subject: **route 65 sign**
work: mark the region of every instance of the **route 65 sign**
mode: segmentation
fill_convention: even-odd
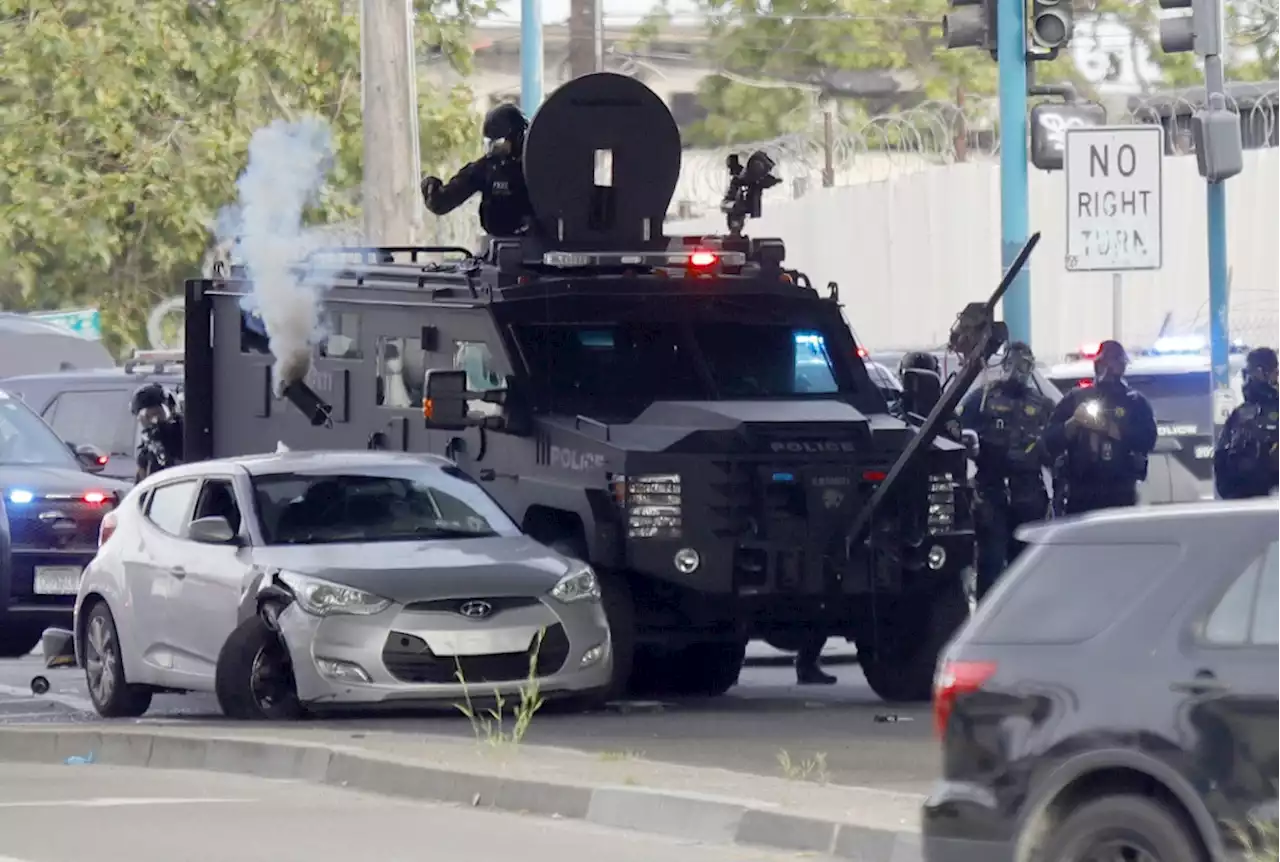
[[[1033,107],[1030,113],[1032,162],[1039,169],[1048,171],[1062,170],[1064,162],[1066,133],[1069,128],[1103,126],[1106,122],[1105,109],[1100,105],[1089,103],[1042,103]]]

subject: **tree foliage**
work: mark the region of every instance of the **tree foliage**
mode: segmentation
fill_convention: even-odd
[[[345,218],[355,214],[362,158],[358,4],[341,0],[154,0],[0,0],[0,306],[13,309],[99,305],[112,346],[140,341],[147,311],[199,268],[217,210],[233,200],[252,131],[275,118],[315,113],[331,122],[338,157],[318,220]],[[473,142],[468,93],[419,90],[423,152],[444,163]],[[466,28],[484,9],[469,0],[419,0],[417,34],[420,48],[436,51],[462,67],[469,61]]]

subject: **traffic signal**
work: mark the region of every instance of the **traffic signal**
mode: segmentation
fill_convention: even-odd
[[[943,39],[946,48],[981,48],[995,53],[997,41],[997,0],[948,0],[950,12],[943,17]]]
[[[1166,10],[1191,9],[1193,14],[1161,19],[1159,24],[1161,49],[1166,53],[1181,53],[1193,51],[1200,56],[1212,56],[1221,54],[1223,24],[1220,12],[1222,5],[1214,0],[1159,0],[1160,8]]]
[[[1071,0],[1033,0],[1030,25],[1030,33],[1032,40],[1037,46],[1047,49],[1062,49],[1071,39],[1074,21]]]

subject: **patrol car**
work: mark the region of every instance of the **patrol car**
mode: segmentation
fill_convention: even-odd
[[[110,456],[101,474],[115,479],[132,482],[136,474],[136,455],[140,431],[130,411],[132,397],[137,388],[147,383],[158,382],[179,395],[182,388],[182,351],[139,350],[120,367],[69,371],[19,376],[0,381],[0,386],[18,395],[65,441],[72,445],[93,445]]]
[[[927,700],[938,650],[969,612],[962,583],[939,568],[943,558],[972,553],[972,543],[948,537],[968,512],[955,510],[954,489],[964,481],[965,450],[892,416],[862,361],[834,296],[822,296],[803,273],[786,268],[782,241],[741,236],[672,238],[660,233],[679,173],[680,137],[666,105],[641,82],[603,72],[575,79],[549,96],[529,129],[523,163],[537,224],[529,237],[492,239],[482,258],[460,248],[333,249],[313,255],[304,266],[310,284],[322,284],[324,340],[313,350],[306,375],[277,376],[265,327],[243,307],[257,300],[244,270],[234,265],[186,285],[185,339],[186,453],[192,460],[276,449],[369,448],[443,454],[491,492],[527,533],[596,567],[611,628],[615,688],[718,695],[736,683],[747,641],[820,630],[854,639],[870,686],[887,699]],[[730,222],[758,212],[761,178],[748,170],[731,184]],[[978,304],[979,320],[991,320],[990,305]]]
[[[1167,465],[1152,461],[1153,470],[1144,486],[1167,486],[1167,498],[1158,502],[1188,502],[1214,498],[1213,477],[1214,430],[1211,395],[1210,360],[1204,339],[1197,336],[1166,336],[1147,348],[1132,351],[1125,378],[1129,385],[1148,399],[1157,419],[1161,450],[1168,450]],[[1062,391],[1092,384],[1097,344],[1086,344],[1062,363],[1052,366],[1049,376]],[[1241,378],[1247,349],[1234,344],[1230,356],[1230,379],[1237,404],[1241,398]]]

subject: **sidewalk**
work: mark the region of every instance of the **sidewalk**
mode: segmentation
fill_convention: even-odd
[[[363,733],[280,726],[250,727],[241,725],[159,726],[142,724],[88,727],[0,727],[0,762],[90,763],[76,768],[93,768],[94,764],[176,769],[203,769],[320,783],[368,792],[562,818],[713,843],[764,846],[873,862],[910,862],[918,859],[919,795],[820,783],[823,777],[817,764],[796,765],[793,778],[773,778],[652,762],[624,751],[596,755],[556,748],[385,733]]]

